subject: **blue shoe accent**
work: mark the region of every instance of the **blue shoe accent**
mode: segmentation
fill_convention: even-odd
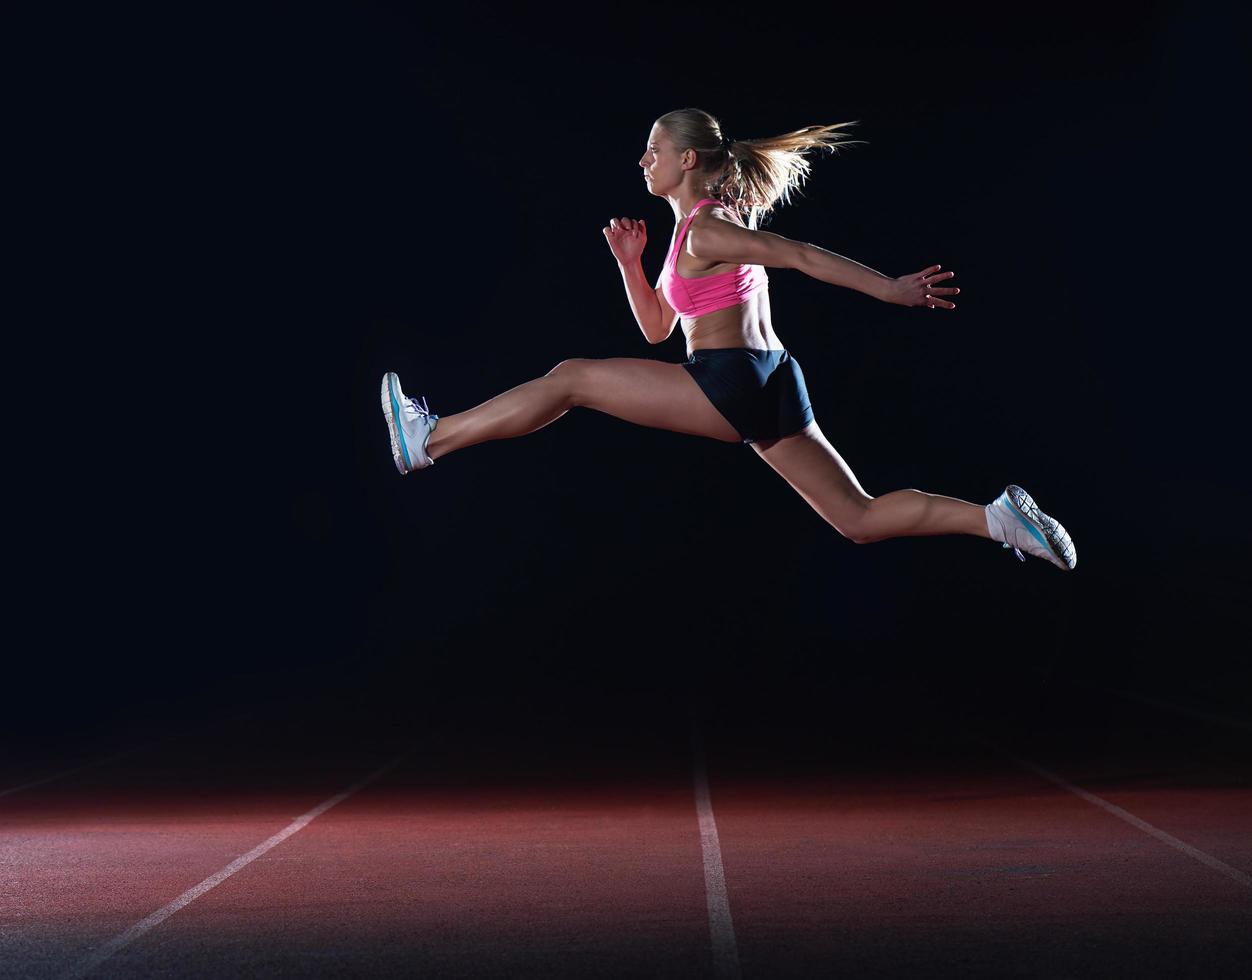
[[[395,383],[396,379],[394,375],[389,375],[387,379],[389,392],[392,408],[392,418],[397,419],[401,418],[399,405],[395,393]],[[396,424],[395,429],[398,436],[405,463],[406,469],[412,469],[412,459],[407,450],[407,446],[402,427]]]
[[[1022,550],[1048,560],[1062,569],[1071,570],[1076,567],[1076,549],[1071,537],[1060,523],[1041,511],[1027,492],[1018,485],[1010,485],[986,510],[993,539],[1004,543],[1005,548],[1012,547],[1019,559],[1025,561]]]
[[[424,396],[420,401],[404,394],[397,376],[392,372],[384,376],[381,388],[381,406],[387,422],[393,460],[399,472],[404,474],[433,465],[434,461],[425,450],[440,417],[431,412]],[[418,450],[415,455],[409,447],[410,443]]]

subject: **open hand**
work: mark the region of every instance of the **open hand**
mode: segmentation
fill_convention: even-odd
[[[902,276],[892,281],[884,299],[888,302],[908,306],[926,306],[930,308],[942,308],[955,309],[955,304],[940,297],[958,294],[961,289],[954,287],[936,287],[936,283],[949,279],[956,274],[952,271],[939,273],[941,266],[936,264],[917,273]]]
[[[646,223],[641,219],[622,218],[612,218],[610,224],[602,230],[614,255],[619,263],[624,264],[638,258],[642,253],[647,240]]]

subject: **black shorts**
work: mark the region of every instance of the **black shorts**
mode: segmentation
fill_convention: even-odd
[[[804,428],[814,417],[802,372],[798,363],[785,349],[721,348],[717,349],[696,349],[683,364],[712,403],[739,433],[744,443],[790,435]]]

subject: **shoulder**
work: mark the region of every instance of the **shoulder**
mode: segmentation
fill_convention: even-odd
[[[695,240],[707,242],[713,239],[721,240],[725,236],[734,236],[748,230],[733,208],[726,205],[707,205],[700,208],[689,224],[685,247],[689,254],[694,254]]]
[[[692,239],[697,238],[705,241],[727,237],[733,240],[743,233],[751,234],[741,218],[732,206],[719,204],[701,207],[690,223],[687,244],[690,251]]]
[[[735,209],[729,205],[718,203],[701,207],[696,213],[692,222],[693,226],[700,224],[706,225],[712,222],[726,222],[743,227],[743,222]]]
[[[709,209],[712,213],[702,220],[698,217],[692,222],[691,233],[687,236],[686,251],[694,257],[708,261],[785,268],[793,267],[797,243],[773,233],[746,227],[734,209],[723,207]]]

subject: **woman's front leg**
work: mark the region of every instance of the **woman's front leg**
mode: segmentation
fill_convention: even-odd
[[[682,365],[640,358],[572,358],[558,364],[547,375],[513,388],[467,411],[439,419],[425,450],[433,460],[455,450],[487,440],[516,437],[536,431],[579,405],[640,425],[664,429],[736,443],[742,438],[709,400],[695,380]]]
[[[459,449],[489,440],[517,437],[534,432],[559,418],[572,408],[572,386],[566,373],[555,369],[545,376],[529,381],[496,396],[465,412],[440,417],[425,449],[433,460]]]

